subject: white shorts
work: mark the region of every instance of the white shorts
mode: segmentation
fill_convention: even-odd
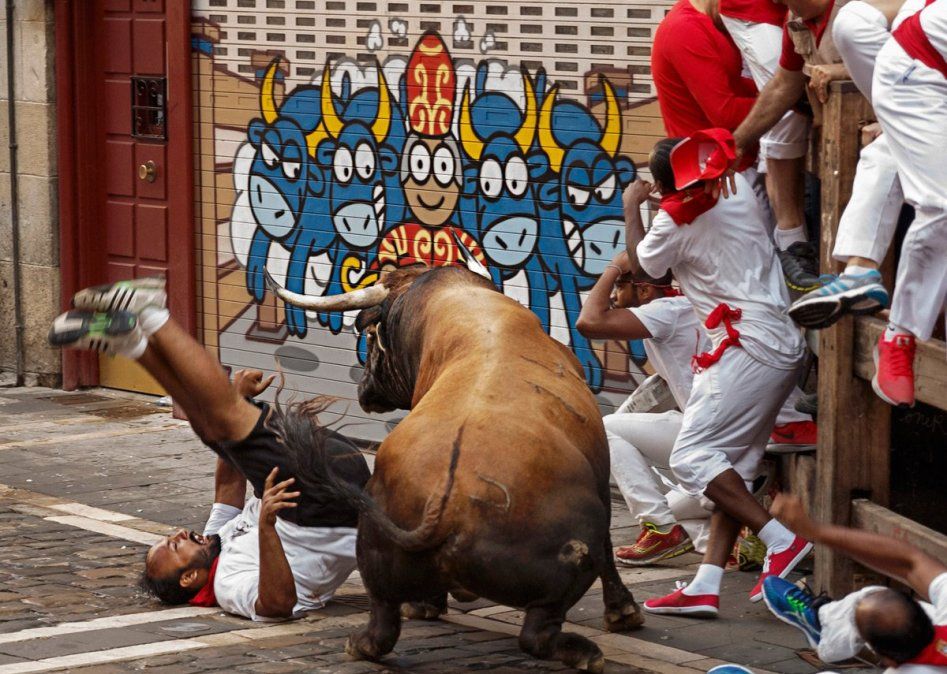
[[[755,360],[742,348],[728,348],[719,361],[694,377],[692,389],[684,414],[683,424],[670,458],[671,469],[685,491],[694,496],[701,496],[710,482],[725,471],[733,468],[748,484],[757,477],[768,440],[781,407],[793,388],[796,378],[796,371],[777,369]]]
[[[782,28],[764,23],[755,23],[721,15],[722,21],[742,54],[745,65],[758,89],[762,90],[774,75],[778,66],[782,42]],[[809,125],[808,119],[797,113],[790,111],[785,114],[779,122],[760,138],[760,159],[790,159],[802,157],[806,154]]]

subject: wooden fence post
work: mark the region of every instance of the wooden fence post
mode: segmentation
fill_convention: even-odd
[[[890,407],[875,395],[869,383],[856,378],[854,371],[854,322],[847,316],[831,328],[820,332],[817,485],[814,507],[817,519],[844,525],[851,524],[852,498],[868,498],[880,505],[888,505],[890,485]],[[840,270],[832,257],[840,217],[850,197],[858,157],[860,125],[872,118],[871,107],[850,81],[831,83],[829,99],[824,109],[820,154],[821,200],[821,273],[835,273]],[[817,547],[815,573],[817,586],[838,597],[854,588],[855,565],[851,560],[824,547]]]

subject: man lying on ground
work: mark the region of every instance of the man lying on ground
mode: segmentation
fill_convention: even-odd
[[[904,583],[926,601],[917,601],[900,592],[880,586],[866,587],[837,601],[814,596],[808,591],[782,579],[771,577],[764,580],[764,598],[771,611],[781,620],[800,629],[823,662],[839,662],[853,657],[867,644],[889,668],[885,674],[935,674],[947,671],[947,566],[906,543],[893,544],[892,539],[875,533],[815,522],[810,518],[799,497],[781,494],[774,500],[771,513],[798,535],[846,554],[862,564]]]
[[[216,506],[210,522],[220,524],[229,504],[233,517],[211,536],[182,530],[161,540],[147,552],[143,585],[165,603],[214,606],[255,620],[291,617],[322,606],[355,567],[357,511],[330,498],[322,487],[328,466],[317,457],[323,457],[337,477],[360,489],[371,476],[365,459],[351,442],[336,432],[318,426],[316,416],[327,404],[317,399],[284,407],[251,400],[269,385],[260,372],[245,373],[232,385],[220,363],[169,317],[163,279],[143,279],[87,289],[74,296],[75,309],[56,318],[48,336],[54,346],[87,349],[129,357],[141,364],[183,409],[196,435],[224,461],[218,466]],[[305,436],[311,427],[324,452],[286,440]],[[251,483],[255,496],[244,505],[245,480]]]

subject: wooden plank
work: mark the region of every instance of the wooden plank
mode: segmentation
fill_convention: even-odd
[[[947,560],[947,536],[900,515],[884,507],[865,499],[852,500],[852,524],[856,528],[877,533],[887,537],[908,543],[936,559]]]
[[[887,504],[889,495],[890,441],[890,408],[872,392],[870,385],[854,376],[854,324],[851,317],[845,317],[831,328],[820,332],[819,397],[819,428],[817,462],[817,485],[814,506],[815,515],[823,521],[845,524],[850,523],[852,495],[869,496],[879,504]],[[869,103],[848,83],[833,83],[830,88],[831,94],[825,107],[819,155],[822,182],[821,269],[824,274],[840,271],[831,256],[834,246],[840,217],[850,197],[860,142],[859,133],[861,122],[871,117]],[[850,559],[821,546],[816,553],[816,583],[837,597],[853,588],[855,566]]]
[[[914,366],[915,370],[915,393],[916,399],[942,410],[947,410],[947,360],[944,356],[947,344],[939,340],[918,341]],[[855,341],[854,370],[858,377],[869,381],[874,374],[873,349],[885,327],[885,321],[875,317],[861,317],[856,320]]]

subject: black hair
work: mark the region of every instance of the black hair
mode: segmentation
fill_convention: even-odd
[[[182,586],[180,582],[181,577],[188,569],[183,569],[170,575],[159,578],[150,576],[148,572],[147,556],[149,551],[145,551],[145,565],[139,584],[142,591],[168,605],[179,605],[187,603],[199,592]]]
[[[677,136],[677,138],[666,138],[661,140],[656,143],[649,158],[649,167],[653,180],[659,184],[663,193],[668,194],[676,192],[675,181],[673,170],[671,166],[670,155],[673,148],[684,139]]]
[[[860,602],[856,618],[860,634],[876,653],[902,664],[914,658],[934,640],[935,632],[931,620],[918,602],[897,591],[886,589],[871,594]]]

